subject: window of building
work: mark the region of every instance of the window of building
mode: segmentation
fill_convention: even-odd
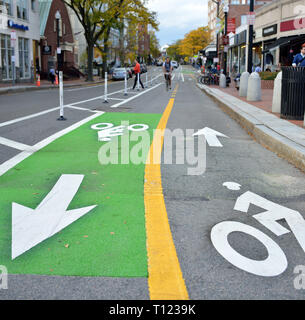
[[[247,15],[241,15],[241,25],[246,25],[248,21],[247,20]]]
[[[25,20],[28,20],[28,0],[17,0],[17,18]]]
[[[234,5],[239,5],[240,4],[240,0],[231,0],[231,4]]]
[[[0,0],[0,13],[3,13],[11,16],[12,14],[12,0]]]
[[[20,78],[30,78],[30,72],[29,53],[29,40],[24,38],[20,38],[18,39],[19,53],[19,62]]]
[[[3,80],[12,80],[13,76],[12,59],[13,54],[14,56],[14,50],[11,46],[10,36],[2,34],[1,37],[1,54],[2,72],[2,76]]]

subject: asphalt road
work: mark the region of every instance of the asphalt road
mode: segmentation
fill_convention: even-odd
[[[233,120],[218,107],[215,103],[196,87],[196,74],[187,66],[182,74],[177,70],[173,83],[173,88],[178,87],[173,108],[167,125],[167,129],[192,129],[196,132],[206,127],[213,129],[228,137],[218,137],[223,147],[206,146],[206,170],[199,175],[188,175],[189,164],[161,164],[163,191],[170,227],[188,294],[191,299],[304,299],[304,290],[297,290],[294,285],[297,274],[293,273],[296,266],[305,265],[304,252],[293,231],[277,235],[252,216],[266,211],[271,202],[279,205],[274,211],[289,215],[294,215],[287,208],[299,212],[304,218],[305,198],[305,182],[303,173],[256,142]],[[55,89],[6,95],[0,96],[0,137],[31,147],[52,135],[100,111],[108,113],[119,112],[150,114],[162,114],[171,98],[171,92],[166,92],[160,68],[154,68],[151,72],[152,77],[156,79],[143,91],[129,92],[126,98],[122,81],[109,84],[109,103],[105,105],[103,95],[103,86],[65,90],[65,114],[67,121],[56,121],[59,115],[58,104],[59,96]],[[149,299],[148,278],[72,277],[15,274],[8,277],[8,290],[0,290],[0,299]],[[246,228],[251,227],[268,237],[268,243],[264,240],[260,241],[249,234],[234,229],[228,236],[228,244],[240,256],[233,258],[234,254],[224,257],[216,243],[220,246],[226,244],[219,230],[213,228],[224,221],[240,222]],[[0,167],[22,151],[0,141]],[[247,192],[251,192],[249,210],[245,212],[234,210],[238,198]],[[286,257],[286,267],[283,257],[267,251],[266,247],[271,241]],[[290,231],[296,221],[292,218],[290,226],[284,219],[279,219],[280,225]],[[266,275],[277,270],[284,265],[279,275]],[[264,267],[260,266],[268,257],[273,259]],[[214,241],[211,240],[212,230],[216,231]],[[178,147],[175,142],[173,148],[174,153]],[[222,230],[228,230],[224,223]],[[252,272],[245,271],[252,266]],[[261,201],[255,201],[257,195]],[[128,82],[131,87],[133,79]],[[184,138],[192,140],[192,136]]]

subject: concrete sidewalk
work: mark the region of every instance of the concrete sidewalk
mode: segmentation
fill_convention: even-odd
[[[243,128],[261,144],[265,147],[274,152],[279,156],[284,158],[298,168],[305,172],[305,131],[303,127],[282,119],[275,115],[265,110],[264,107],[259,107],[244,101],[240,98],[214,87],[209,87],[205,85],[197,84],[197,86],[215,100],[221,108],[240,124]]]
[[[52,89],[59,89],[58,85],[52,85],[50,81],[45,80],[41,80],[41,84],[39,87],[35,84],[31,83],[27,84],[17,84],[14,86],[11,84],[0,85],[0,95],[10,93],[15,93],[29,91],[41,90]],[[104,80],[101,79],[96,77],[93,82],[89,82],[84,80],[85,79],[77,80],[64,81],[64,87],[67,88],[76,87],[93,86],[95,85],[104,83]]]

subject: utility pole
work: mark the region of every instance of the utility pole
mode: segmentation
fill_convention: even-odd
[[[250,19],[249,28],[249,37],[248,54],[248,71],[251,75],[252,72],[253,60],[253,30],[254,27],[252,19]],[[250,15],[252,15],[254,11],[254,0],[250,0]],[[252,18],[251,16],[250,18]]]

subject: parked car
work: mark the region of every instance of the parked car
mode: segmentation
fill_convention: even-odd
[[[158,60],[157,62],[157,66],[163,66],[163,61],[162,60]]]
[[[171,61],[172,67],[177,69],[178,67],[179,66],[177,61]]]
[[[128,69],[126,68],[116,68],[113,70],[112,79],[117,80],[124,80],[125,78],[125,73],[127,72],[128,76],[127,74],[127,78],[128,80],[131,76],[131,75]]]

